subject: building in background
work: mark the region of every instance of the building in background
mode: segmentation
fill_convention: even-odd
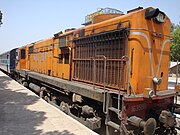
[[[179,77],[180,69],[180,63],[179,61],[177,65],[177,62],[170,62],[169,73],[170,76],[176,76],[177,68],[178,65],[178,75]]]

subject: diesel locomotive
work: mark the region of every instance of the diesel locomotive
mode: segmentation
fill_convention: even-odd
[[[55,34],[51,38],[34,42],[0,55],[1,63],[6,68],[1,68],[6,71],[13,77],[25,86],[33,90],[48,102],[53,104],[69,115],[93,130],[101,129],[101,134],[113,135],[116,134],[123,134],[127,135],[140,134],[150,135],[157,134],[177,134],[176,128],[175,113],[179,113],[179,105],[175,104],[174,98],[179,90],[179,86],[174,90],[168,90],[168,70],[170,58],[170,20],[166,14],[157,8],[156,9],[151,7],[147,8],[138,7],[138,8],[130,10],[125,15],[121,11],[109,8],[101,9],[94,13],[86,16],[84,26],[78,29],[72,28]]]

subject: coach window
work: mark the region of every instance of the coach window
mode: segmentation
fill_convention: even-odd
[[[64,63],[65,64],[69,64],[69,54],[64,54],[64,60],[65,58]]]
[[[21,52],[21,59],[25,59],[26,53],[24,49],[22,49]]]
[[[9,59],[9,54],[7,54],[7,59]]]

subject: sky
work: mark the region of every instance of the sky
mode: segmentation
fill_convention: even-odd
[[[150,7],[158,8],[162,11],[166,13],[174,24],[179,24],[180,20],[180,0],[0,0],[0,9],[3,13],[3,23],[0,28],[0,53],[5,52],[14,48],[20,47],[33,42],[51,37],[56,33],[60,31],[63,31],[68,28],[77,28],[82,27],[82,22],[84,24],[85,16],[94,12],[101,8],[109,7],[114,8],[120,10],[125,13],[129,10],[137,7],[141,6],[145,8]]]

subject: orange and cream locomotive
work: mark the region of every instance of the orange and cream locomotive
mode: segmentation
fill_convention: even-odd
[[[170,58],[170,20],[164,12],[150,7],[145,9],[139,8],[131,10],[124,14],[121,11],[109,8],[105,8],[87,16],[83,27],[76,29],[68,29],[63,32],[57,33],[51,38],[29,44],[17,49],[18,57],[16,61],[16,67],[12,73],[16,80],[20,81],[23,85],[32,89],[47,101],[56,104],[61,110],[78,120],[93,130],[99,129],[104,125],[106,134],[144,134],[148,135],[157,134],[176,134],[176,125],[174,112],[178,112],[178,105],[174,105],[174,98],[175,94],[174,90],[168,90],[168,70]]]

